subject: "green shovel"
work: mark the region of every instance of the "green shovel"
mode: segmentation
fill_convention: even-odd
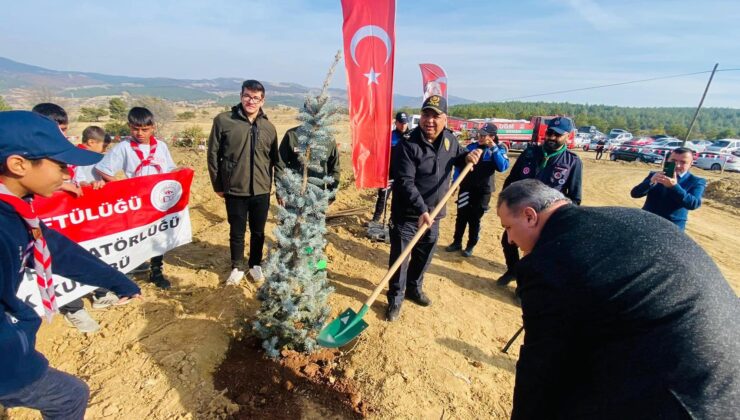
[[[351,308],[345,309],[340,315],[321,330],[317,338],[318,345],[329,348],[335,348],[343,346],[358,336],[368,325],[362,318],[398,269],[411,252],[415,245],[428,229],[429,225],[425,224],[420,228],[404,250],[387,272],[384,277],[356,314]],[[474,165],[468,162],[455,181],[442,199],[432,211],[430,216],[433,220],[441,210],[465,177]]]

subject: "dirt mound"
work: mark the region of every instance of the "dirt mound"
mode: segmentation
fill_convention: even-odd
[[[721,202],[728,205],[740,208],[740,179],[734,178],[724,178],[709,183],[704,193],[704,197]]]
[[[362,399],[361,394],[352,380],[354,369],[348,367],[340,368],[339,363],[340,350],[325,349],[311,355],[306,355],[291,351],[284,350],[280,362],[266,358],[259,341],[254,337],[248,337],[243,340],[233,340],[224,361],[214,375],[214,382],[218,389],[227,388],[226,395],[238,404],[241,410],[233,416],[237,419],[267,418],[274,419],[316,418],[330,419],[363,418],[368,412],[368,405]]]

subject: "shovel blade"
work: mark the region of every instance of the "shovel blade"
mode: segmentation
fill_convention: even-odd
[[[349,308],[343,312],[334,320],[323,328],[320,332],[317,338],[318,344],[324,347],[331,348],[335,348],[343,346],[358,336],[362,331],[368,327],[367,323],[361,319],[364,314],[362,310],[359,315]]]

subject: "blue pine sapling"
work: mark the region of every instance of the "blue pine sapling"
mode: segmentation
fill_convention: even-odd
[[[308,176],[308,169],[321,171],[321,162],[327,159],[328,145],[334,142],[334,130],[331,126],[338,121],[340,108],[329,100],[328,91],[330,81],[342,53],[337,53],[318,96],[308,96],[298,117],[301,124],[297,131],[298,137],[299,159],[303,169],[302,174],[286,167],[276,181],[276,192],[285,202],[278,212],[278,226],[275,230],[276,247],[271,250],[265,268],[266,280],[257,293],[261,306],[252,325],[255,332],[263,340],[263,347],[271,358],[279,358],[281,349],[290,349],[308,353],[313,352],[316,346],[315,338],[330,314],[328,297],[333,291],[327,280],[324,255],[326,226],[325,219],[329,201],[335,193],[327,188],[334,180],[328,175],[320,179]]]

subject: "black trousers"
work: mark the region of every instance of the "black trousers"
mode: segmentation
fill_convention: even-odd
[[[387,199],[391,195],[392,191],[393,180],[391,179],[387,188],[378,189],[378,194],[375,206],[375,210],[373,216],[373,221],[380,221],[382,215],[386,207]]]
[[[604,150],[602,149],[598,149],[597,147],[596,152],[596,160],[600,160],[602,158]]]
[[[414,247],[409,258],[408,256],[390,280],[389,287],[387,294],[389,304],[400,304],[407,295],[418,296],[422,290],[424,273],[431,262],[438,237],[440,220],[437,220],[425,233]],[[391,220],[390,225],[390,248],[389,267],[394,263],[407,246],[418,230],[416,218],[412,220],[406,220],[398,222]]]
[[[482,215],[488,211],[491,197],[491,193],[486,191],[474,190],[467,191],[460,190],[457,201],[457,215],[453,240],[454,243],[462,244],[463,236],[466,228],[468,228],[468,240],[466,248],[471,248],[478,244],[480,232]]]
[[[230,227],[230,235],[229,239],[232,268],[237,268],[243,271],[261,263],[263,255],[263,249],[265,238],[264,231],[269,209],[269,193],[246,197],[225,195],[227,217]],[[244,252],[247,223],[250,231],[250,244],[248,264],[244,266]]]
[[[508,237],[507,233],[504,230],[501,243],[503,250],[505,261],[507,267],[507,271],[515,275],[515,268],[519,260],[519,256],[518,247],[515,245],[509,244]]]

